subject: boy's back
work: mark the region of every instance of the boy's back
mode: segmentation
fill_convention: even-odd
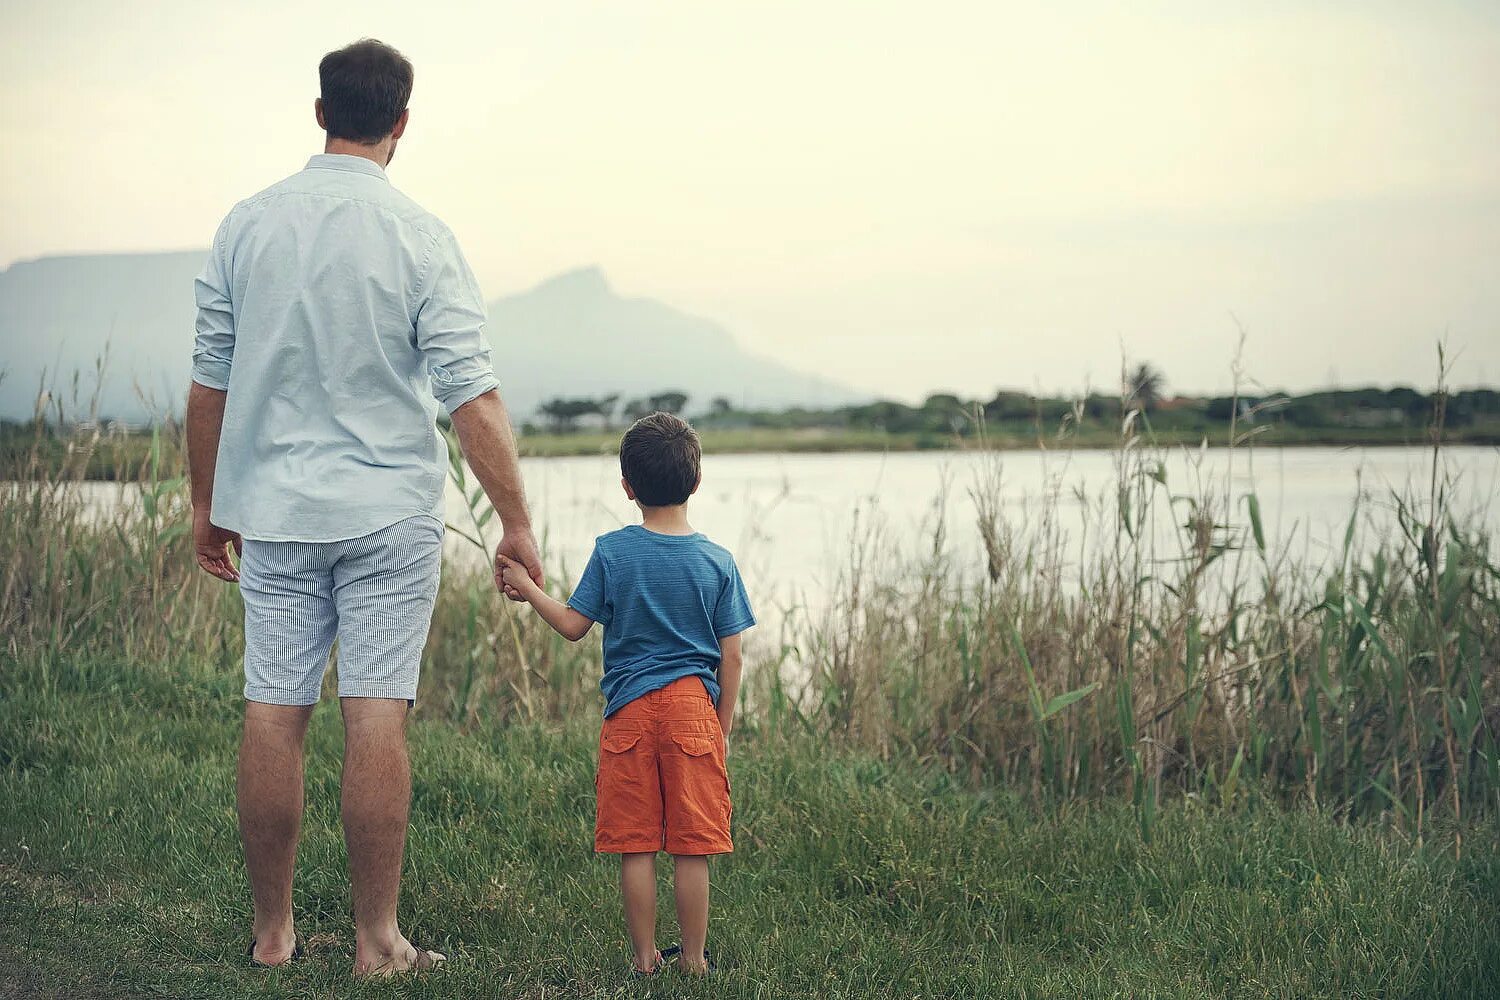
[[[601,681],[607,718],[629,702],[684,677],[698,676],[715,703],[719,697],[720,638],[745,631],[755,622],[732,554],[700,533],[678,535],[657,532],[636,524],[599,536],[592,555],[567,605],[603,626],[604,673]]]

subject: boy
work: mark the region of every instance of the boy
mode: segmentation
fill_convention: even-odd
[[[606,698],[597,776],[596,852],[621,854],[621,889],[636,971],[654,974],[674,954],[682,971],[701,976],[711,969],[706,942],[709,892],[707,855],[730,853],[730,793],[725,761],[726,738],[731,731],[741,675],[741,633],[756,623],[732,555],[690,527],[685,506],[700,482],[701,446],[695,431],[679,417],[659,412],[639,419],[621,439],[620,458],[623,491],[642,511],[642,522],[601,536],[567,605],[547,595],[520,565],[500,556],[502,585],[507,595],[525,600],[564,638],[577,642],[596,621],[604,625],[602,690]],[[655,948],[656,895],[655,856],[662,849],[673,855],[675,899],[682,945],[662,952]]]

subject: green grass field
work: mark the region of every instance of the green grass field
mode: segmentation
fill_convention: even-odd
[[[1500,994],[1500,856],[1492,826],[1470,831],[1462,861],[1436,843],[1424,850],[1370,826],[1347,828],[1310,812],[1282,812],[1252,796],[1239,810],[1199,807],[1191,797],[1166,806],[1146,843],[1127,802],[1031,806],[1007,791],[975,789],[927,766],[826,751],[824,744],[744,734],[731,747],[738,853],[716,865],[712,941],[721,969],[707,986],[670,973],[652,982],[630,979],[611,862],[590,855],[594,717],[549,727],[476,723],[462,730],[420,709],[412,728],[415,787],[403,925],[452,959],[444,971],[391,986],[351,983],[352,931],[336,805],[341,735],[334,703],[319,708],[309,743],[308,808],[294,905],[310,954],[289,971],[249,971],[242,956],[250,907],[235,834],[233,790],[240,680],[234,668],[193,662],[138,666],[107,658],[81,661],[3,653],[0,668],[0,996],[91,998],[147,996],[864,997],[1486,997]],[[662,940],[671,940],[670,895],[663,895]]]

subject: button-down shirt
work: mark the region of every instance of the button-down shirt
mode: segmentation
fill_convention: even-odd
[[[331,541],[363,536],[413,515],[441,516],[447,451],[434,424],[439,402],[450,412],[497,386],[483,332],[486,314],[480,290],[449,228],[392,187],[379,165],[363,157],[325,154],[312,157],[304,170],[235,206],[219,227],[203,273],[195,283],[198,312],[193,381],[227,393],[211,508],[213,523],[256,540]]]

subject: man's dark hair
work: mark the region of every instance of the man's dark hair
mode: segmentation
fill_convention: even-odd
[[[678,505],[686,502],[698,484],[700,476],[701,448],[699,437],[690,425],[674,414],[655,412],[636,421],[623,436],[620,448],[621,472],[641,504],[653,507]]]
[[[324,56],[319,65],[321,96],[325,127],[329,137],[367,144],[377,143],[392,132],[399,117],[406,110],[413,86],[414,72],[411,63],[395,49],[377,40],[363,39]]]

